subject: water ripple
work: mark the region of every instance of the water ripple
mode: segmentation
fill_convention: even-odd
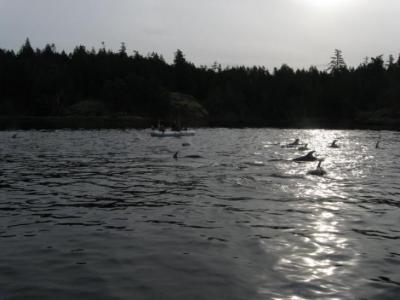
[[[400,165],[398,150],[400,142],[400,134],[392,132],[325,130],[226,129],[202,129],[192,138],[151,139],[149,131],[135,130],[67,131],[18,131],[18,139],[10,139],[14,132],[0,132],[0,235],[2,251],[0,257],[0,298],[11,299],[205,299],[397,299],[400,292],[400,232],[399,228],[400,188],[398,184]],[[315,163],[293,163],[292,158],[305,154],[300,150],[280,147],[298,137],[324,159],[322,166],[327,172],[325,178],[306,174],[316,167]],[[333,149],[326,146],[338,138],[341,148]],[[377,136],[381,136],[382,149],[374,149]],[[177,150],[180,154],[178,161],[171,157]]]

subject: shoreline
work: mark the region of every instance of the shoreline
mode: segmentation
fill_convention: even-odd
[[[0,116],[0,131],[15,130],[51,130],[60,129],[83,130],[106,129],[146,129],[157,123],[156,119],[137,116],[48,116],[44,117],[38,116]],[[319,119],[300,119],[302,120],[284,121],[278,121],[274,120],[262,121],[261,120],[239,121],[213,120],[198,122],[194,125],[189,123],[189,127],[196,128],[268,128],[293,129],[331,129],[354,130],[383,130],[400,131],[400,120],[379,120],[372,121],[368,120],[363,121],[357,120],[345,120],[335,121]]]

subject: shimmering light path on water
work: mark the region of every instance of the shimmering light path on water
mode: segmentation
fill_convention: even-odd
[[[202,129],[192,138],[151,138],[148,131],[5,131],[0,134],[0,299],[397,299],[400,294],[400,134],[396,132],[250,129]],[[296,163],[290,160],[305,153],[295,149],[281,148],[279,144],[291,142],[297,137],[309,144],[319,157],[325,158],[322,166],[328,172],[325,177],[309,176],[306,172],[316,168],[316,163]],[[338,139],[339,149],[328,148],[333,139]],[[379,135],[382,140],[380,149],[374,149]],[[180,151],[178,161],[171,158],[175,151]]]

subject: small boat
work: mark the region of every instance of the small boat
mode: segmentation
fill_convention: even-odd
[[[167,130],[163,131],[159,130],[154,130],[151,132],[151,136],[156,137],[176,137],[189,136],[193,136],[195,135],[195,131],[193,130],[185,130],[177,131]]]

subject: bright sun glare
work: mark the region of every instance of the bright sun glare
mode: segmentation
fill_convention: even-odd
[[[342,5],[346,3],[347,0],[306,0],[307,4],[311,6],[323,8],[328,8],[337,7]]]

